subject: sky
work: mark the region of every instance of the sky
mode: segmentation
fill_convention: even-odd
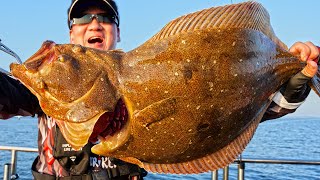
[[[0,38],[2,42],[20,56],[21,60],[24,61],[36,52],[45,40],[52,40],[60,44],[69,43],[69,30],[67,24],[67,10],[72,0],[56,0],[52,1],[38,0],[27,1],[15,0],[1,1],[0,10],[1,17],[0,24]],[[120,18],[121,41],[116,47],[128,51],[138,46],[150,38],[155,34],[166,24],[170,21],[180,16],[210,7],[236,3],[245,2],[240,0],[136,0],[116,0],[119,6]],[[276,34],[289,48],[294,42],[301,41],[310,41],[317,45],[320,45],[320,22],[319,14],[320,0],[257,0],[266,8],[270,15],[271,23]],[[288,116],[320,116],[319,103],[320,105],[320,98],[312,92],[309,96],[304,104],[293,114]],[[9,64],[16,60],[0,50],[0,67],[8,70]]]

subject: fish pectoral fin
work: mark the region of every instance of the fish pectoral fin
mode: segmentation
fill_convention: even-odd
[[[140,122],[143,126],[148,127],[152,124],[156,122],[158,122],[176,113],[177,109],[177,105],[178,97],[173,97],[171,98],[167,98],[152,104],[146,107],[133,115],[133,119],[137,120],[139,124]]]

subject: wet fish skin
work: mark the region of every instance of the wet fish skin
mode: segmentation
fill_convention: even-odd
[[[104,144],[107,139],[93,149],[95,153],[119,158],[134,157],[140,161],[158,164],[173,164],[191,161],[218,151],[230,143],[254,122],[258,122],[269,103],[269,96],[273,93],[292,75],[299,71],[303,66],[296,58],[280,48],[259,31],[232,29],[214,29],[195,33],[185,34],[162,41],[149,42],[134,50],[127,53],[118,55],[118,51],[111,51],[103,58],[99,58],[99,63],[81,64],[83,59],[92,59],[92,57],[80,58],[74,63],[62,62],[66,68],[61,68],[59,58],[60,54],[56,55],[56,60],[51,61],[52,67],[47,65],[38,69],[47,73],[33,75],[45,81],[49,79],[56,80],[52,77],[68,77],[76,73],[80,80],[78,68],[83,66],[87,69],[99,70],[98,64],[107,75],[111,72],[118,72],[114,79],[115,88],[111,89],[111,94],[116,89],[125,101],[130,115],[130,135],[127,142],[122,146],[111,153]],[[55,81],[61,88],[71,92],[56,93],[57,99],[69,95],[69,99],[79,90],[71,88],[77,86],[90,88],[86,81],[63,78],[65,82]],[[52,48],[63,53],[64,58],[77,59],[69,54],[73,48],[80,48],[76,45],[56,45]],[[12,71],[17,77],[24,77],[25,70],[18,69],[24,66],[13,66]],[[102,56],[100,51],[82,47],[84,55],[76,54],[81,57],[87,54],[96,54]],[[50,108],[48,112],[53,117],[61,111],[53,112]],[[96,81],[99,77],[96,72],[92,81]],[[33,84],[28,85],[24,79],[20,78],[27,85],[34,89]],[[64,69],[68,69],[67,74],[60,74]],[[40,96],[40,98],[48,101],[53,100]],[[55,87],[50,84],[44,87],[50,88]],[[101,97],[96,95],[95,100]],[[99,85],[107,86],[108,83]],[[107,70],[110,66],[112,70]],[[108,64],[104,62],[113,62]]]
[[[114,83],[118,82],[113,72],[117,72],[117,70],[108,70],[108,67],[115,67],[118,60],[114,53],[111,61],[103,61],[108,58],[110,52],[95,50],[77,45],[58,45],[51,41],[45,41],[37,53],[28,59],[22,66],[15,64],[11,64],[11,70],[14,76],[16,76],[37,96],[42,107],[45,113],[53,115],[55,118],[75,123],[85,121],[97,115],[107,111],[113,111],[114,105],[120,97],[116,92]]]
[[[159,48],[157,43],[150,43],[130,52],[124,57],[122,70],[120,76],[121,85],[120,89],[131,115],[132,133],[133,138],[129,141],[122,152],[122,147],[112,153],[103,148],[95,153],[118,157],[134,156],[146,162],[159,163],[176,163],[199,158],[223,148],[243,132],[256,118],[261,116],[270,102],[269,97],[274,92],[288,79],[302,69],[303,65],[294,57],[278,47],[264,35],[257,31],[232,29],[228,30],[217,29],[196,33],[182,35],[172,38]],[[134,57],[147,57],[137,61]],[[286,71],[281,70],[287,65]]]
[[[35,94],[44,113],[54,118],[59,126],[61,131],[65,138],[74,149],[80,149],[88,142],[89,138],[98,119],[103,113],[113,111],[120,96],[115,88],[118,82],[116,74],[117,63],[123,51],[113,51],[107,52],[99,50],[87,48],[77,45],[60,45],[50,41],[46,41],[37,52],[22,64],[10,64],[11,73],[16,77],[34,94]]]

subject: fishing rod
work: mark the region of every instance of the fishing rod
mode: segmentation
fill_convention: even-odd
[[[22,64],[22,62],[19,56],[13,51],[6,46],[1,42],[1,38],[0,41],[0,50],[1,50],[10,55],[14,57],[19,64]],[[0,67],[0,72],[4,73],[5,74],[10,75],[11,73]]]

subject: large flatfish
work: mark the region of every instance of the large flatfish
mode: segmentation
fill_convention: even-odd
[[[170,22],[157,34],[140,46],[126,53],[118,50],[105,52],[76,45],[66,44],[61,45],[46,41],[40,50],[22,65],[11,64],[11,72],[16,77],[38,97],[41,107],[45,113],[59,120],[59,125],[68,142],[75,148],[80,148],[86,143],[98,118],[105,112],[113,111],[119,98],[123,99],[129,114],[128,122],[115,135],[102,137],[100,143],[91,149],[95,153],[118,158],[136,164],[152,172],[173,173],[198,173],[219,169],[231,163],[245,148],[251,139],[263,115],[270,103],[272,95],[293,75],[300,71],[306,65],[287,52],[287,47],[275,35],[270,24],[269,15],[265,8],[256,1],[206,9],[180,17]],[[319,94],[320,90],[319,82],[320,70],[312,80],[314,90]]]

